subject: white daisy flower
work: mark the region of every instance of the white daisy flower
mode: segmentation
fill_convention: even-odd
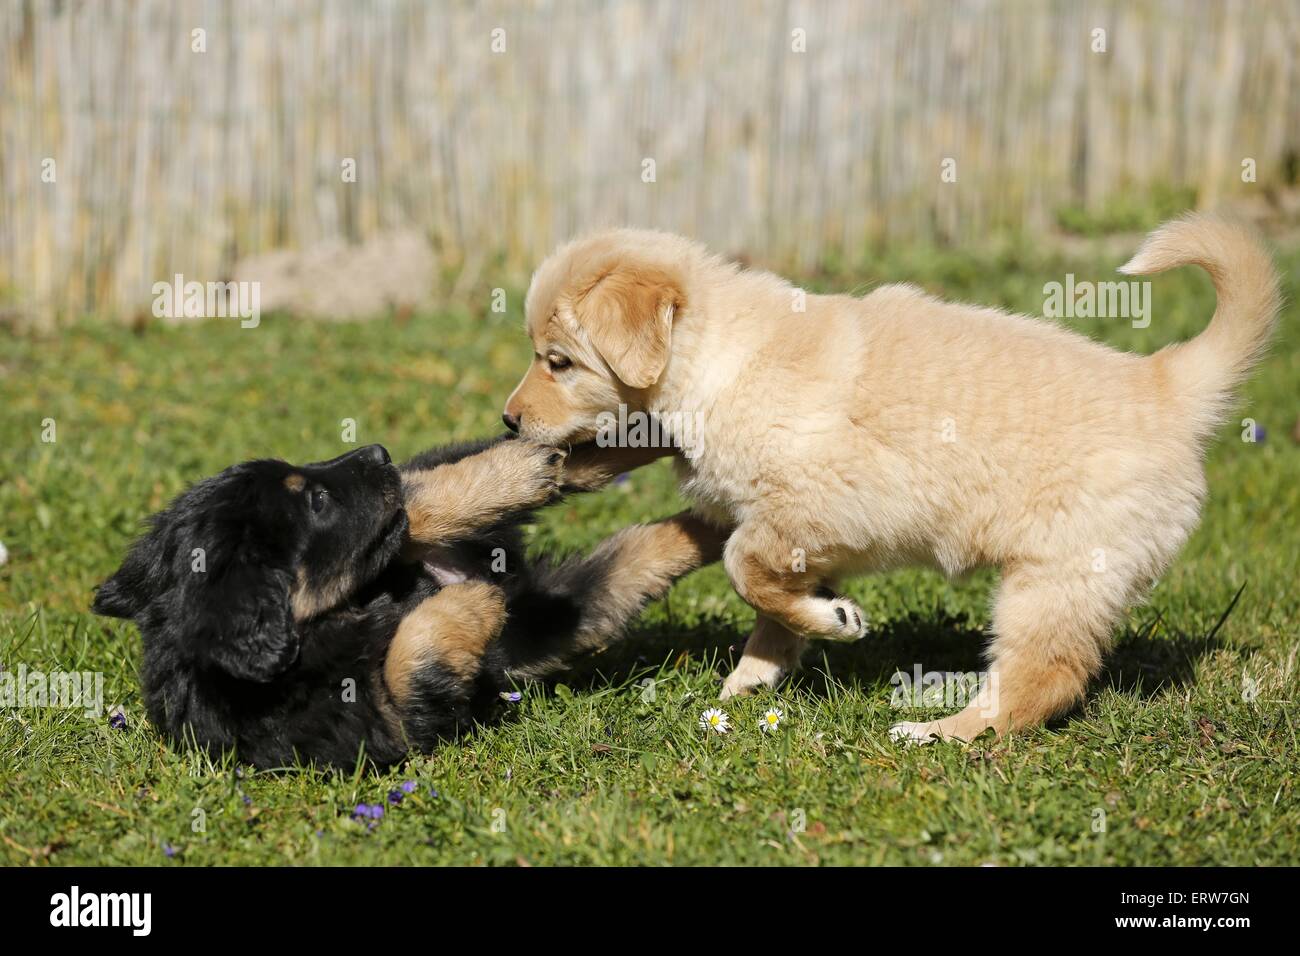
[[[783,715],[782,711],[776,708],[771,708],[765,712],[759,721],[759,727],[765,733],[774,731],[778,729],[783,719]]]
[[[703,711],[699,722],[702,729],[711,730],[717,733],[724,734],[729,731],[729,717],[722,709],[713,708]]]

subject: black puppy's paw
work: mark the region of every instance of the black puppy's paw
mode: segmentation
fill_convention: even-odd
[[[521,440],[517,440],[506,444],[514,447],[513,451],[517,459],[519,487],[529,503],[539,505],[550,503],[560,497],[567,451],[556,447]]]

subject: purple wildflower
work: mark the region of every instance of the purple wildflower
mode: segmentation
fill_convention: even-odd
[[[162,852],[166,857],[171,858],[175,856],[177,851],[175,847],[168,843],[164,843],[162,847]]]
[[[409,780],[404,782],[401,786],[402,791],[408,794],[413,793],[417,788],[417,783],[413,780]]]
[[[127,721],[124,713],[119,711],[112,714],[109,721],[110,727],[119,730],[127,730]]]
[[[395,805],[401,803],[404,797],[403,793],[398,789],[391,789],[388,793],[387,798],[389,803]]]
[[[1267,437],[1267,432],[1264,426],[1257,424],[1254,427],[1254,441],[1257,443],[1264,443]]]
[[[242,795],[242,799],[245,806],[249,806],[253,803],[251,797],[245,794],[246,795]]]

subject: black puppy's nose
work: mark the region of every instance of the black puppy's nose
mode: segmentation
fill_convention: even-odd
[[[520,423],[520,418],[508,412],[503,412],[502,419],[507,428],[516,433],[519,431]]]
[[[387,465],[391,463],[390,455],[384,446],[379,444],[372,444],[357,450],[356,454],[369,463],[380,466]]]

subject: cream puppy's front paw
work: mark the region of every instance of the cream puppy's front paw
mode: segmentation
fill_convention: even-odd
[[[759,689],[776,687],[786,675],[786,669],[775,662],[751,657],[743,657],[723,682],[719,698],[724,700],[736,696],[746,696]]]
[[[931,744],[939,738],[939,732],[933,723],[911,722],[901,722],[892,726],[889,731],[890,740],[905,746],[918,746]]]
[[[831,601],[832,611],[840,627],[841,639],[848,640],[858,640],[866,634],[865,615],[856,603],[844,598],[836,598]]]
[[[807,636],[836,641],[856,641],[866,634],[866,618],[860,607],[852,600],[835,595],[831,592],[823,590],[818,592],[817,596],[809,598],[812,619],[816,622],[816,629]]]

